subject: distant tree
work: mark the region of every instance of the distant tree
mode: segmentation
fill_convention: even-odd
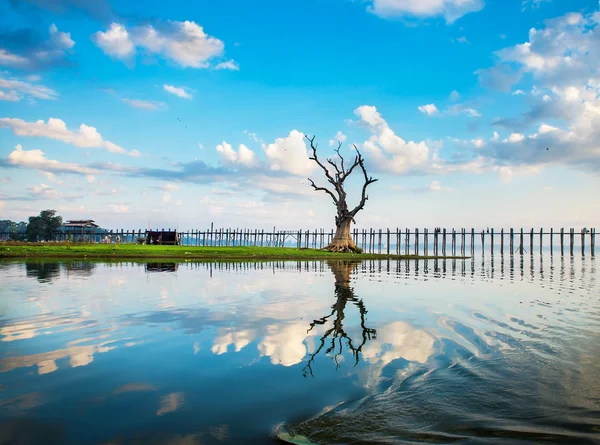
[[[44,210],[40,212],[39,216],[33,216],[29,218],[29,223],[26,230],[27,240],[31,242],[43,240],[47,241],[53,239],[55,232],[59,230],[62,224],[62,217],[56,215],[56,210]]]
[[[10,220],[0,220],[0,234],[4,237],[8,236],[9,240],[24,240],[27,224],[26,222],[14,222]]]

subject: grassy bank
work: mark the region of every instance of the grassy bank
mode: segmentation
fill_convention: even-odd
[[[111,259],[118,258],[141,259],[194,259],[233,260],[248,259],[253,260],[262,259],[266,260],[325,259],[419,259],[427,257],[414,255],[354,254],[346,254],[334,253],[312,249],[303,249],[268,247],[221,247],[167,246],[123,244],[80,244],[58,243],[1,243],[0,248],[0,258],[7,259],[63,258]]]

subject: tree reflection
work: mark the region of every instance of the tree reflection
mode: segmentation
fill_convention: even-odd
[[[29,262],[25,264],[26,272],[26,276],[32,278],[36,278],[38,281],[43,283],[50,282],[55,278],[57,278],[60,274],[60,264],[56,262]]]
[[[336,298],[330,314],[312,322],[307,332],[311,332],[317,325],[324,325],[332,321],[332,327],[326,330],[321,337],[319,345],[309,358],[307,364],[303,369],[304,377],[310,376],[314,377],[312,366],[318,354],[325,349],[325,355],[333,354],[333,359],[336,365],[336,371],[340,365],[339,357],[343,354],[344,342],[354,357],[354,367],[359,363],[361,351],[368,340],[376,339],[376,330],[366,326],[365,318],[367,311],[362,299],[355,297],[353,289],[350,285],[350,276],[360,262],[354,261],[326,261],[335,277],[335,287],[334,294]],[[358,309],[360,317],[361,338],[353,340],[348,334],[344,326],[345,312],[349,301]]]

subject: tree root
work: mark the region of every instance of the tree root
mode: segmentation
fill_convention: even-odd
[[[363,250],[356,246],[352,240],[334,240],[324,249],[330,252],[343,253],[352,253],[361,254]]]

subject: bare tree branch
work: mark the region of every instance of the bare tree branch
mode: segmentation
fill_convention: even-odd
[[[379,180],[368,176],[366,169],[364,165],[364,159],[355,144],[354,147],[358,154],[357,159],[358,165],[360,166],[363,173],[365,182],[362,189],[361,202],[349,213],[354,217],[359,211],[363,209],[368,198],[366,194],[367,187],[371,184]]]
[[[311,140],[306,134],[305,137],[310,143],[312,151],[313,152],[312,157],[309,157],[309,159],[315,161],[323,170],[328,180],[331,184],[335,186],[336,182],[332,176],[331,176],[327,167],[320,162],[317,155],[317,147],[318,146],[314,145],[314,140],[316,136],[313,136]]]
[[[307,179],[310,181],[311,185],[315,190],[316,191],[323,191],[330,195],[336,205],[338,204],[338,200],[335,196],[331,191],[324,187],[320,187],[316,186],[313,180],[309,178]]]

